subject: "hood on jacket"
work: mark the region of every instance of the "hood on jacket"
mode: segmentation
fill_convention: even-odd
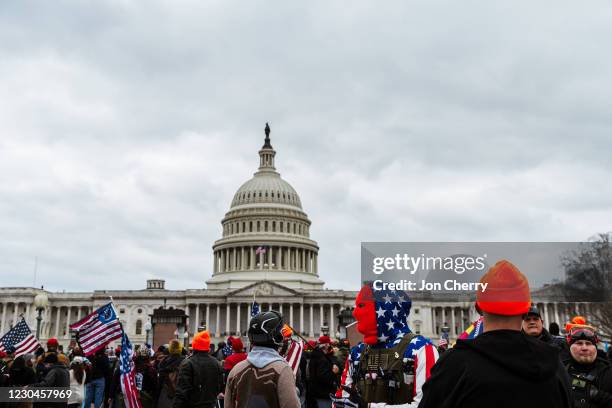
[[[472,340],[458,340],[454,348],[458,350],[470,350],[518,376],[522,376],[536,382],[554,376],[560,363],[558,355],[558,350],[542,341],[528,336],[519,331],[511,330],[494,330],[482,334]]]
[[[254,346],[252,350],[248,353],[247,360],[253,365],[258,368],[262,368],[275,361],[284,360],[284,358],[275,350],[271,348],[260,346]]]

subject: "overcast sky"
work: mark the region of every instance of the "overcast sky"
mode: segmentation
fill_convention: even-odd
[[[256,171],[265,122],[270,121],[278,171],[297,191],[312,222],[311,237],[320,244],[320,275],[330,288],[356,289],[359,283],[360,241],[579,241],[612,229],[612,58],[610,54],[612,7],[608,2],[384,1],[296,1],[208,1],[179,2],[93,1],[1,2],[0,13],[0,286],[32,286],[38,258],[36,285],[53,290],[142,289],[147,278],[164,278],[171,289],[202,288],[211,274],[213,241],[221,237],[221,221],[237,188]]]

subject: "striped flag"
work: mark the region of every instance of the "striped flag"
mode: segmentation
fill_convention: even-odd
[[[138,394],[138,390],[135,381],[135,368],[133,359],[134,351],[131,343],[126,333],[122,331],[122,344],[119,358],[120,368],[120,380],[122,392],[124,396],[124,403],[127,408],[142,408]]]
[[[122,329],[114,309],[111,302],[95,311],[78,322],[69,327],[77,332],[77,340],[83,352],[86,356],[94,353],[98,350],[103,348],[112,341],[121,338],[122,334]]]
[[[251,309],[251,317],[253,317],[260,313],[260,308],[259,304],[255,301],[253,301]]]
[[[261,246],[257,248],[255,252],[256,255],[261,255],[259,254],[264,255],[266,252],[266,248]]]
[[[14,353],[14,356],[17,357],[27,353],[32,353],[42,346],[32,333],[24,318],[22,318],[18,323],[9,330],[0,340],[0,351],[8,353]]]
[[[468,339],[473,339],[483,332],[484,330],[484,321],[482,315],[478,320],[471,324],[458,338],[463,340]]]
[[[293,370],[294,375],[297,375],[297,371],[299,370],[301,358],[304,349],[304,345],[301,339],[292,339],[285,358]]]
[[[442,335],[439,340],[438,345],[440,347],[448,347],[449,343],[449,335],[447,331],[443,331]]]

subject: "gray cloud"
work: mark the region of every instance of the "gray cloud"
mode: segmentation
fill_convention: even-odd
[[[40,3],[17,2],[0,4],[0,103],[0,274],[2,286],[32,285],[34,258],[38,257],[38,283],[55,290],[140,289],[148,276],[164,277],[172,288],[199,288],[210,274],[212,242],[221,236],[220,222],[236,189],[255,171],[264,121],[270,121],[279,170],[301,195],[303,204],[313,222],[312,237],[320,243],[320,275],[333,288],[358,286],[360,241],[421,240],[583,240],[597,232],[610,230],[612,191],[610,184],[612,61],[607,51],[612,9],[607,3],[512,4],[465,2],[389,2],[377,7],[366,1],[347,3],[315,1],[302,4],[202,2],[150,2],[147,6],[121,1],[82,3],[65,1]]]

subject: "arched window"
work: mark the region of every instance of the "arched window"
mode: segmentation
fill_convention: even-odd
[[[283,230],[283,222],[279,222],[280,231],[282,234]]]
[[[136,329],[135,334],[137,335],[141,335],[142,333],[142,325],[143,325],[141,320],[137,320],[136,323]]]
[[[249,223],[249,232],[253,232],[253,223],[251,220]]]
[[[272,231],[275,232],[276,232],[276,223],[274,220],[272,223]]]
[[[268,230],[268,221],[265,221],[264,224],[264,231],[267,232]]]

